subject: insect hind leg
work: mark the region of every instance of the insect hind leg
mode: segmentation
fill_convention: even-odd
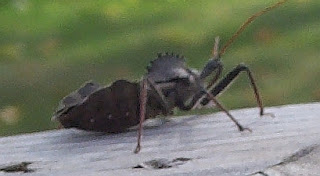
[[[145,119],[146,108],[147,98],[147,79],[144,78],[142,82],[142,85],[140,89],[140,98],[139,96],[140,107],[139,111],[140,119],[138,131],[137,145],[134,151],[134,153],[139,153],[139,152],[141,149],[141,140],[142,132],[143,128],[142,125]]]

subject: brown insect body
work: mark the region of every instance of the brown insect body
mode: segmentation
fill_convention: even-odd
[[[136,125],[140,123],[139,110],[140,83],[123,80],[118,80],[107,87],[103,87],[95,83],[91,82],[86,83],[79,89],[73,92],[61,100],[59,107],[53,117],[53,119],[57,119],[65,128],[69,128],[73,127],[85,130],[108,132],[113,133],[125,131],[128,128]],[[147,76],[154,81],[156,86],[160,85],[159,87],[161,92],[165,97],[167,104],[165,105],[159,100],[160,98],[154,90],[149,88],[148,91],[148,98],[146,108],[146,118],[154,118],[160,114],[164,115],[171,114],[173,109],[178,105],[174,101],[184,101],[192,96],[197,88],[196,86],[190,86],[189,78],[196,78],[196,74],[192,72],[185,65],[184,59],[172,54],[159,55],[158,58],[154,60],[148,68],[148,72]]]

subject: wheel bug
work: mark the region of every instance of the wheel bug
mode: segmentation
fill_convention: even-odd
[[[223,78],[219,81],[223,68],[221,57],[229,46],[250,23],[256,18],[287,1],[283,0],[251,16],[226,43],[223,48],[219,51],[219,37],[215,38],[215,43],[213,51],[213,56],[204,67],[200,73],[187,67],[183,56],[176,55],[167,53],[163,54],[160,53],[147,69],[147,73],[140,82],[131,82],[124,80],[115,81],[110,87],[104,87],[92,82],[87,83],[79,89],[66,96],[60,103],[53,117],[59,121],[63,127],[68,128],[73,127],[85,130],[98,131],[113,133],[125,131],[128,128],[139,124],[138,137],[135,153],[139,152],[141,147],[142,123],[149,118],[154,118],[160,115],[167,115],[172,114],[174,108],[187,111],[197,107],[206,105],[211,101],[220,109],[233,121],[240,131],[251,130],[242,126],[216,98],[241,72],[246,72],[254,92],[260,111],[261,116],[265,114],[264,109],[255,81],[249,68],[243,64],[239,64]],[[204,80],[214,73],[213,78],[206,84]]]

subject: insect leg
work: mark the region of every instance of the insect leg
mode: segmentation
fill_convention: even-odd
[[[186,111],[191,110],[197,103],[202,96],[203,98],[203,95],[206,95],[202,92],[200,92],[195,95],[194,96],[190,102],[189,104],[185,105],[183,101],[176,101],[176,103],[179,108],[180,109]]]
[[[146,78],[150,87],[151,88],[157,93],[158,97],[157,97],[159,101],[164,108],[165,110],[163,111],[165,111],[164,115],[166,115],[170,113],[169,111],[169,107],[168,103],[165,98],[165,97],[161,91],[154,82],[151,78]]]
[[[145,77],[142,82],[142,85],[140,89],[140,94],[139,98],[140,104],[140,109],[139,111],[140,119],[138,133],[137,145],[135,149],[134,153],[138,153],[140,151],[141,147],[140,142],[141,144],[141,137],[143,128],[142,125],[143,121],[144,123],[146,110],[147,94],[147,80]]]
[[[252,132],[251,129],[243,127],[229,112],[218,100],[214,97],[211,93],[207,92],[207,97],[211,100],[216,104],[218,108],[225,112],[230,119],[235,123],[239,130],[240,131],[248,130],[248,131]]]
[[[205,94],[206,93],[200,92],[193,97],[193,98],[188,105],[184,105],[182,102],[179,104],[179,108],[183,110],[188,110],[193,109],[199,105],[200,101],[204,98]],[[223,69],[223,65],[220,61],[216,60],[212,60],[208,62],[215,62],[216,66],[213,71],[217,70],[216,71],[216,74],[214,76],[210,81],[207,86],[208,91],[209,90],[213,88],[212,87],[220,77]],[[211,71],[210,75],[212,73]],[[209,76],[208,74],[207,76]]]
[[[215,71],[216,71],[214,76],[209,82],[207,86],[208,91],[209,90],[213,88],[212,87],[220,77],[223,69],[223,64],[219,61],[221,60],[209,60],[209,62],[207,63],[200,76],[201,79],[203,79],[206,77],[207,77]],[[198,92],[192,99],[189,104],[186,105],[182,102],[177,102],[180,109],[187,111],[194,108],[198,106],[200,102],[204,97],[207,94],[203,92]]]
[[[219,47],[220,39],[218,36],[215,38],[215,42],[214,47],[212,53],[213,58],[209,60],[207,64],[205,66],[200,75],[200,78],[203,79],[204,79],[210,75],[216,70],[217,70],[215,75],[208,84],[207,87],[207,89],[211,89],[211,88],[220,77],[223,69],[223,65],[220,58],[219,51]]]
[[[218,62],[218,64],[216,68],[216,74],[214,76],[209,82],[207,86],[207,89],[211,89],[216,82],[221,76],[223,68],[223,64],[220,62]]]
[[[253,88],[257,103],[260,109],[260,114],[261,116],[264,115],[264,109],[259,92],[258,91],[256,84],[251,72],[247,66],[243,64],[239,64],[239,65],[227,74],[224,79],[223,79],[210,91],[213,96],[215,97],[223,91],[226,87],[230,85],[233,81],[239,74],[240,73],[244,71],[246,72],[249,78],[252,88]],[[202,105],[206,105],[209,101],[208,97],[207,99],[206,97],[201,103]]]
[[[189,105],[185,106],[182,102],[178,105],[180,109],[185,110],[190,110],[193,106],[197,104],[198,100],[201,100],[201,96],[202,98],[204,94],[205,95],[208,97],[206,97],[208,101],[212,101],[216,104],[218,108],[225,112],[230,119],[235,123],[239,130],[240,131],[242,131],[247,130],[251,132],[251,129],[247,128],[244,128],[229,112],[212,94],[203,88],[201,89],[203,90],[198,93],[200,94],[196,94],[192,100],[192,101]]]
[[[211,89],[212,87],[220,77],[223,69],[223,65],[220,59],[211,59],[206,65],[201,73],[200,78],[203,79],[204,79],[210,75],[215,71],[216,71],[214,76],[210,81],[207,86],[207,89]],[[188,105],[184,105],[183,102],[180,102],[179,104],[179,108],[186,111],[195,108],[193,107],[197,107],[200,102],[205,94],[206,93],[200,92],[193,97],[193,98]]]
[[[222,63],[219,58],[217,59],[210,59],[203,69],[200,75],[200,79],[204,79],[210,75],[216,70],[217,70],[216,76],[215,77],[208,86],[213,85],[214,83],[219,77],[222,71],[223,67]]]

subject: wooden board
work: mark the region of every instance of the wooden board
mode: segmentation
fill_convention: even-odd
[[[203,175],[261,175],[265,174],[274,175],[302,173],[311,175],[320,170],[316,166],[320,164],[319,158],[320,150],[318,146],[320,142],[320,103],[310,103],[312,104],[290,105],[266,108],[267,112],[275,113],[275,118],[267,116],[259,117],[257,108],[235,110],[230,112],[245,126],[251,128],[253,132],[239,132],[235,126],[223,112],[213,114],[197,116],[198,115],[170,118],[169,122],[162,125],[149,128],[144,131],[142,141],[142,151],[138,154],[133,153],[136,143],[136,131],[111,135],[88,132],[72,129],[55,130],[0,138],[0,170],[0,175],[88,175]],[[25,163],[25,169],[30,172],[25,173],[21,172],[8,173],[3,171],[9,167],[22,162],[30,162],[31,164]]]

